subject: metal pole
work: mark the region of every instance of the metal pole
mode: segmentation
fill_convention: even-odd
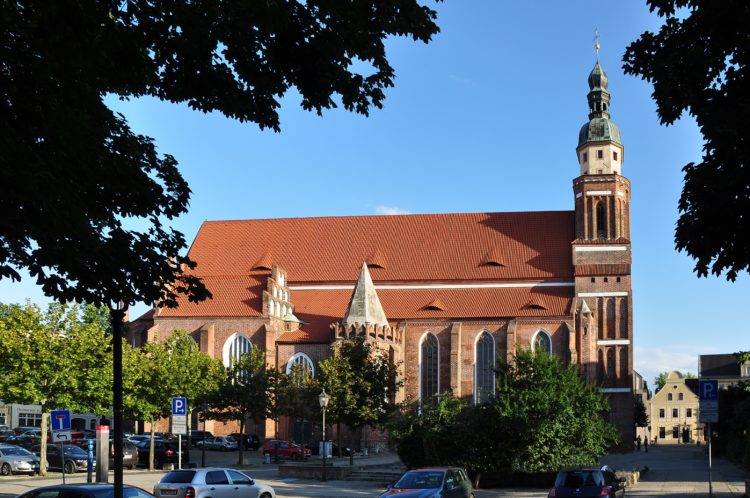
[[[178,434],[178,469],[182,470],[182,451],[181,434]]]
[[[123,396],[122,373],[122,326],[127,306],[120,309],[112,309],[110,313],[112,320],[113,366],[113,385],[114,445],[114,498],[123,498]]]
[[[711,425],[712,424],[708,423],[708,435],[709,439],[708,450],[708,462],[709,464],[708,468],[709,490],[709,498],[713,497],[712,490],[712,438]]]
[[[327,451],[326,428],[325,416],[326,414],[326,407],[323,407],[323,426],[322,430],[323,434],[323,464],[322,477],[322,481],[327,481],[326,466]]]
[[[205,455],[206,437],[206,415],[207,405],[205,402],[202,406],[203,410],[203,430],[201,450],[202,451],[201,458],[201,467],[206,467]]]
[[[65,472],[65,456],[64,451],[63,442],[60,442],[60,450],[59,448],[61,461],[62,471],[62,477],[63,485],[67,484],[66,483]]]

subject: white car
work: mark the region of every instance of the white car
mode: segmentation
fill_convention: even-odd
[[[201,449],[204,445],[206,449],[212,450],[227,451],[238,450],[238,443],[233,437],[216,436],[218,437],[209,437],[196,443],[196,447]]]
[[[167,473],[154,488],[153,493],[157,498],[276,498],[275,491],[270,486],[259,483],[244,473],[231,468],[202,468],[194,469],[173,470]]]
[[[40,461],[38,457],[27,450],[17,446],[12,445],[0,444],[0,475],[6,476],[17,473],[22,473],[31,474],[39,472]]]

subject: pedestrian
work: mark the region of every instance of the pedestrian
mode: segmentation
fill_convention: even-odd
[[[640,435],[638,435],[636,439],[637,452],[641,450],[641,444],[642,440]]]
[[[645,438],[644,439],[644,448],[645,452],[648,452],[648,448],[649,442],[648,444],[649,438],[647,437]]]

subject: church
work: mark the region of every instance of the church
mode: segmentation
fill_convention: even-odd
[[[300,362],[314,374],[317,363],[327,357],[335,340],[363,334],[398,365],[404,385],[398,399],[426,399],[445,390],[479,403],[493,392],[495,360],[510,357],[518,347],[557,355],[564,363],[578,366],[584,379],[602,387],[610,402],[609,419],[619,428],[625,445],[634,439],[633,402],[633,337],[630,223],[630,181],[622,175],[624,148],[617,126],[611,120],[607,77],[598,60],[588,78],[588,119],[580,130],[577,144],[578,172],[572,167],[572,209],[563,211],[361,216],[215,221],[203,222],[188,254],[198,265],[195,272],[213,294],[213,299],[196,305],[185,300],[176,309],[158,308],[132,323],[130,339],[136,346],[177,329],[188,330],[203,351],[227,364],[251,348],[261,348],[270,366],[287,371]],[[260,437],[293,437],[293,423],[276,427],[269,423],[256,429]],[[234,431],[209,424],[207,429],[219,433]]]

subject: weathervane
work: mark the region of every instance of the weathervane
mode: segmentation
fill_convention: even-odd
[[[595,35],[593,39],[595,42],[595,46],[597,63],[599,60],[599,52],[600,48],[599,39],[598,28],[595,28]]]

